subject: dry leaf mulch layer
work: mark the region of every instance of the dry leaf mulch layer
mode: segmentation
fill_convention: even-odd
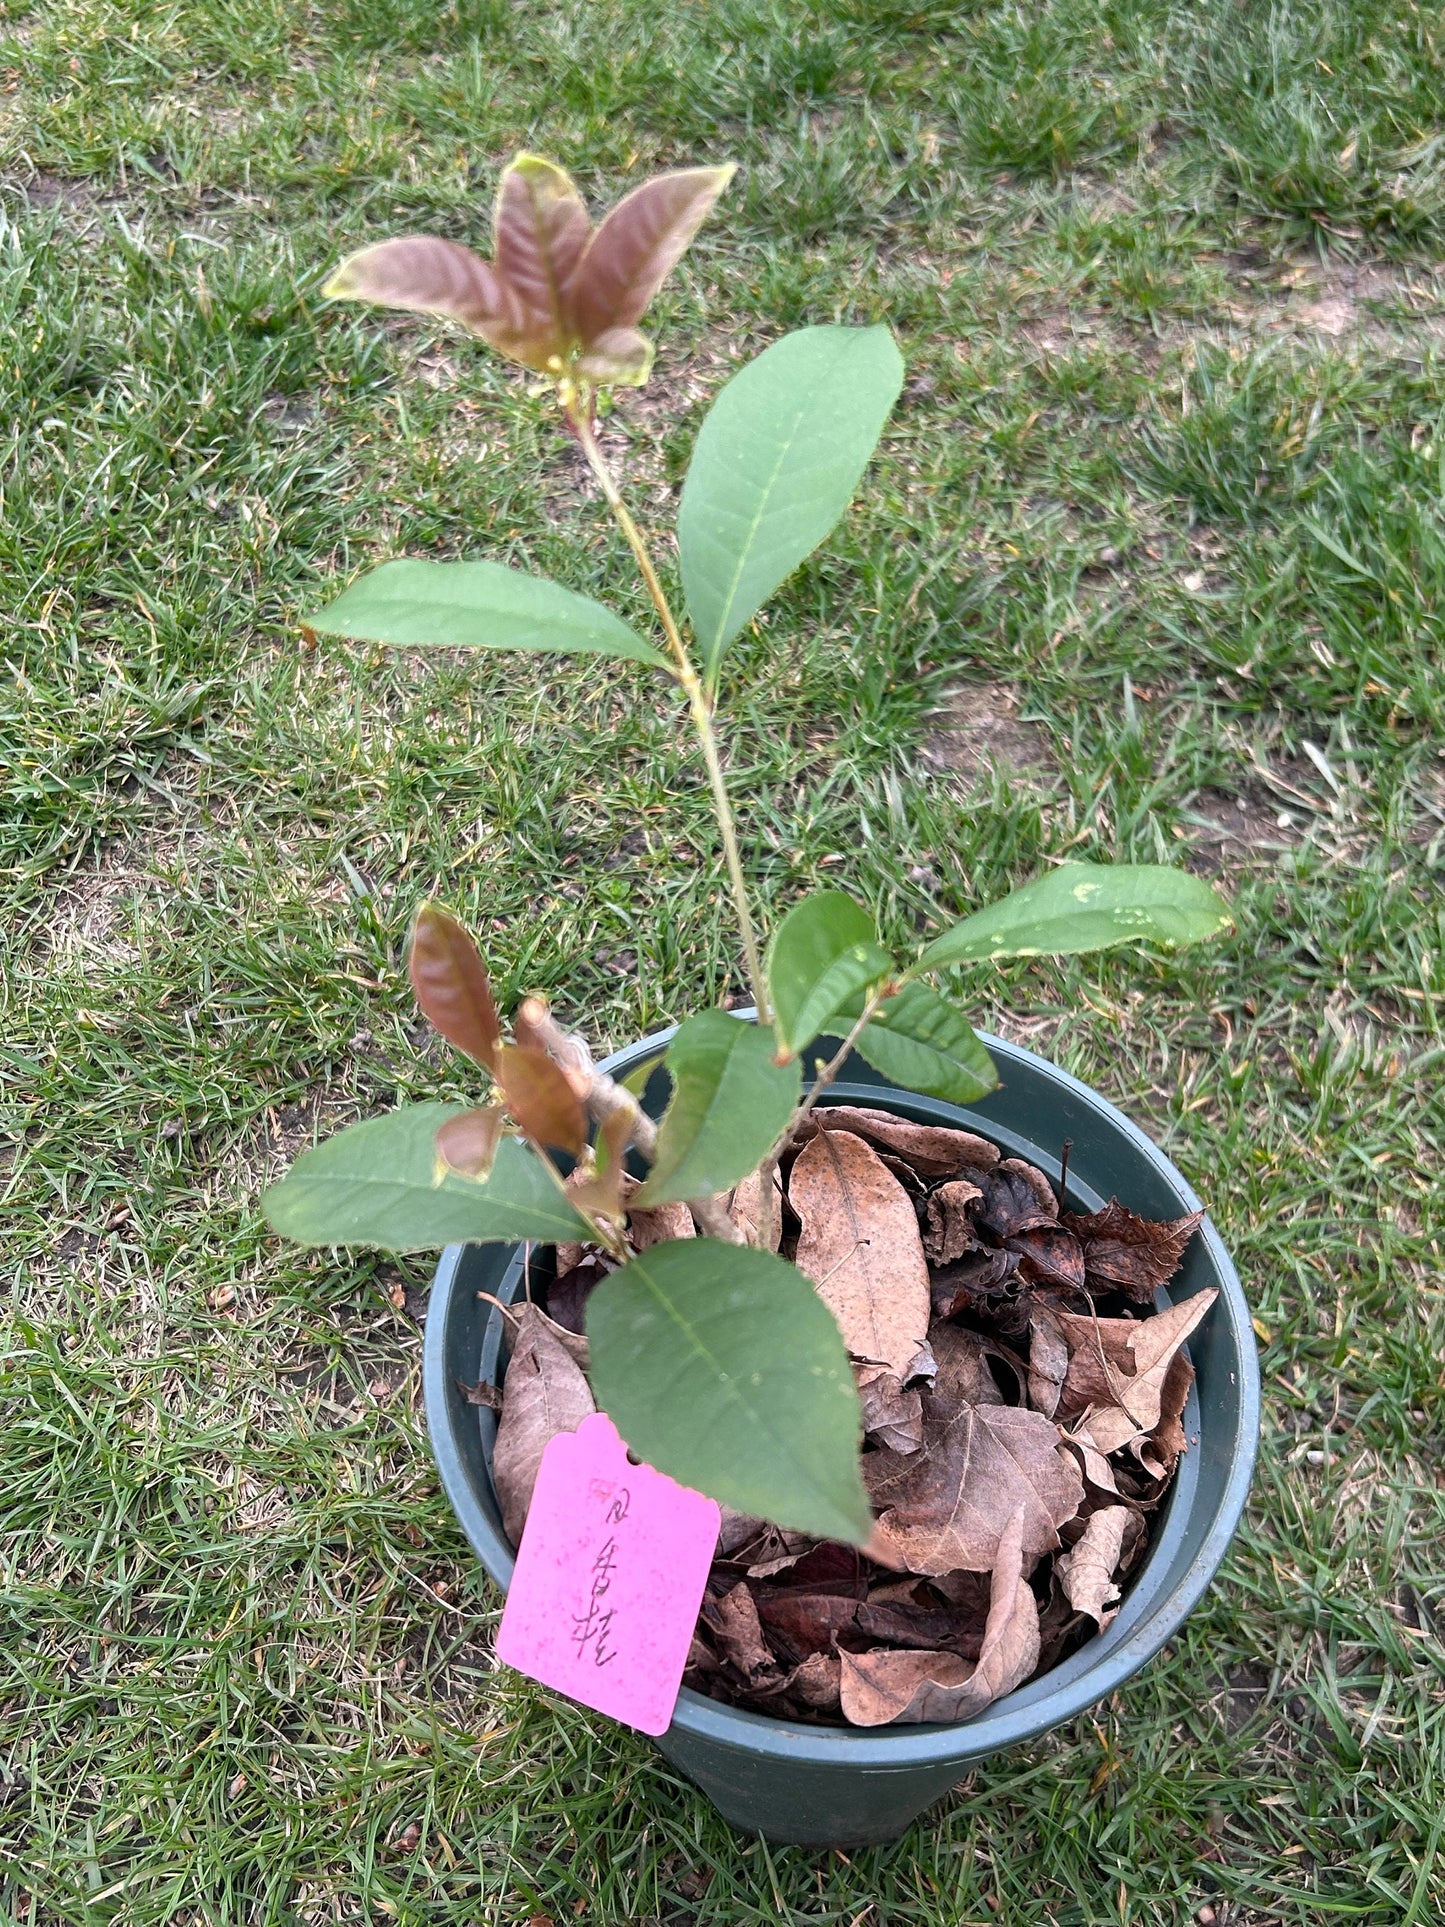
[[[1183,1347],[1218,1295],[1208,1290],[1160,1312],[1154,1295],[1176,1272],[1199,1216],[1149,1222],[1115,1200],[1093,1215],[1067,1212],[1044,1173],[971,1132],[913,1123],[878,1109],[820,1107],[782,1171],[774,1237],[834,1310],[853,1360],[866,1423],[863,1474],[878,1516],[869,1553],[789,1532],[727,1510],[684,1682],[712,1698],[782,1718],[861,1725],[966,1719],[1061,1659],[1110,1624],[1186,1445],[1182,1416],[1194,1373]],[[494,1456],[494,1475],[508,1536],[518,1542],[543,1449],[594,1409],[585,1373],[584,1302],[611,1262],[597,1251],[561,1246],[545,1312],[530,1304],[511,1314],[512,1344]],[[627,1235],[637,1249],[694,1232],[685,1206],[630,1213]],[[751,1236],[757,1224],[757,1179],[738,1187],[730,1209]]]

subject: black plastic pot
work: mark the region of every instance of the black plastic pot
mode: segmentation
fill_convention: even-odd
[[[1253,1469],[1260,1401],[1257,1355],[1244,1291],[1217,1233],[1206,1218],[1170,1294],[1177,1299],[1217,1286],[1221,1297],[1189,1345],[1198,1380],[1184,1418],[1190,1441],[1144,1562],[1110,1628],[1051,1671],[1013,1692],[967,1723],[864,1730],[806,1725],[741,1712],[684,1689],[661,1748],[736,1826],[799,1845],[860,1845],[892,1839],[980,1759],[1058,1726],[1121,1686],[1164,1645],[1199,1600],[1224,1557],[1245,1505]],[[971,1127],[1058,1178],[1061,1144],[1072,1138],[1067,1187],[1072,1209],[1097,1209],[1113,1195],[1148,1217],[1172,1217],[1199,1208],[1197,1197],[1168,1159],[1122,1114],[1072,1077],[1017,1046],[987,1039],[1003,1082],[984,1102],[967,1110],[897,1090],[855,1056],[829,1100],[880,1105],[914,1120]],[[426,1325],[425,1389],[428,1426],[443,1483],[465,1533],[493,1579],[505,1589],[514,1565],[489,1474],[496,1419],[463,1399],[457,1384],[497,1378],[502,1320],[476,1293],[482,1289],[508,1301],[522,1286],[521,1256],[505,1246],[448,1247],[438,1267]],[[669,1032],[649,1037],[607,1061],[619,1078],[661,1054]],[[667,1079],[659,1072],[646,1092],[649,1110],[665,1101]]]

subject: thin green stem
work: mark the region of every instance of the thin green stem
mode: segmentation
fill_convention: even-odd
[[[772,1016],[718,744],[706,692],[695,669],[642,534],[627,507],[592,430],[586,398],[565,387],[562,391],[563,407],[600,488],[631,549],[660,620],[674,662],[677,679],[686,696],[705,765],[724,854],[750,984],[760,1023],[770,1023]]]

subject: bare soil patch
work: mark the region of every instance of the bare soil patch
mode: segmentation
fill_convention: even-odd
[[[1298,834],[1290,822],[1280,820],[1289,814],[1268,799],[1260,787],[1249,785],[1234,793],[1212,788],[1201,791],[1183,813],[1189,836],[1188,867],[1200,873],[1213,874],[1248,863],[1271,863],[1294,846]]]
[[[922,747],[925,765],[961,777],[970,788],[985,779],[990,769],[1009,779],[1027,781],[1044,776],[1053,767],[1049,738],[1043,728],[1020,715],[1021,699],[1017,691],[1001,683],[964,684],[952,691],[934,718],[935,726]]]

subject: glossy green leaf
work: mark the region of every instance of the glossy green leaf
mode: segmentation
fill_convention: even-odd
[[[717,1194],[756,1169],[783,1131],[800,1096],[801,1076],[796,1062],[781,1067],[773,1062],[774,1033],[716,1009],[699,1013],[679,1027],[667,1050],[666,1065],[674,1085],[672,1098],[659,1130],[657,1154],[646,1182],[635,1196],[635,1204],[644,1207]]]
[[[772,1254],[707,1238],[661,1243],[614,1272],[591,1294],[586,1313],[593,1392],[633,1452],[668,1475],[743,1512],[822,1537],[862,1544],[870,1532],[871,1512],[858,1469],[862,1414],[839,1327],[811,1284],[793,1266]]]
[[[479,1182],[448,1171],[435,1143],[439,1127],[463,1111],[463,1106],[434,1103],[408,1106],[349,1127],[299,1158],[288,1175],[264,1194],[262,1204],[269,1222],[280,1234],[309,1245],[357,1244],[399,1251],[431,1249],[453,1242],[578,1239],[590,1236],[588,1225],[570,1206],[538,1158],[515,1138],[501,1138],[489,1176]]]
[[[964,1015],[928,985],[912,981],[884,1004],[862,1032],[855,1047],[871,1065],[902,1088],[960,1104],[974,1103],[999,1084],[992,1058]]]
[[[1159,865],[1103,865],[1070,862],[1054,870],[958,923],[926,947],[914,970],[1002,957],[1071,954],[1139,941],[1181,946],[1213,937],[1232,927],[1233,920],[1226,902],[1209,884],[1185,870]]]
[[[309,628],[358,640],[398,645],[543,650],[624,657],[669,670],[666,658],[605,607],[550,580],[487,561],[440,561],[401,559],[382,564],[352,585],[320,613],[305,618]]]
[[[789,911],[776,930],[768,954],[767,971],[777,1036],[784,1050],[793,1055],[803,1050],[852,997],[889,974],[893,961],[878,943],[872,920],[862,907],[841,891],[819,891],[807,897]]]
[[[787,335],[742,369],[725,385],[698,433],[679,508],[678,539],[686,600],[708,680],[714,683],[722,652],[779,585],[828,535],[845,510],[902,385],[903,362],[889,329],[882,325],[869,328],[813,327]]]

